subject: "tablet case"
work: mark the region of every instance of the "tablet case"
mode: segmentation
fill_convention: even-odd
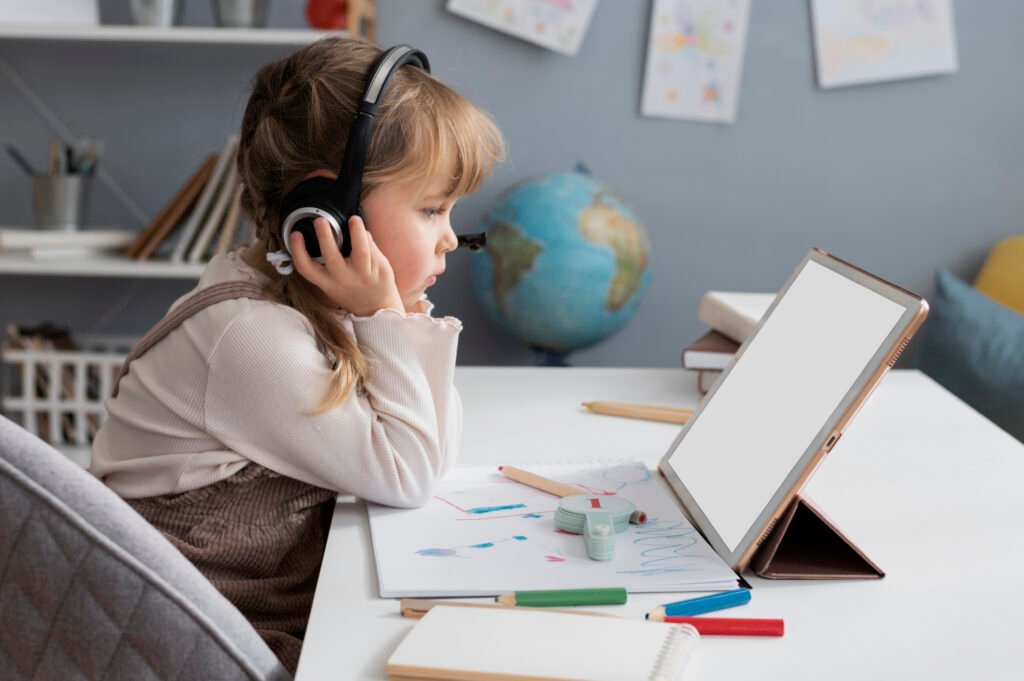
[[[761,577],[775,579],[876,579],[884,576],[884,572],[858,548],[806,497],[797,494],[753,557],[750,565],[755,574]]]

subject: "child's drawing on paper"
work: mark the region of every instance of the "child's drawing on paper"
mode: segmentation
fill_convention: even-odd
[[[628,464],[579,466],[555,465],[531,467],[534,472],[597,494],[618,495],[631,501],[650,516],[647,524],[630,527],[617,536],[615,556],[610,562],[589,559],[583,537],[555,529],[553,517],[560,498],[505,478],[495,469],[456,468],[441,482],[433,499],[420,509],[406,510],[370,505],[370,520],[382,596],[449,595],[494,595],[513,590],[599,586],[623,586],[634,591],[708,590],[734,587],[736,578],[681,514],[653,472],[637,462]]]
[[[448,10],[489,27],[566,54],[575,55],[584,36],[598,0],[448,0]]]
[[[464,546],[441,548],[429,548],[417,550],[416,553],[421,556],[436,557],[466,557],[466,555],[458,553],[460,549],[476,550],[493,548],[497,545],[507,541],[527,541],[527,536],[517,535],[516,536]]]
[[[813,0],[812,5],[818,80],[820,87],[833,87],[953,72],[957,70],[957,61],[951,0]]]
[[[655,0],[652,12],[641,110],[644,115],[729,123],[735,120],[749,11],[749,0]]]

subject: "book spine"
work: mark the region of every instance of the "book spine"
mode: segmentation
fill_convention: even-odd
[[[225,212],[232,197],[237,179],[237,169],[233,161],[229,166],[225,178],[212,209],[188,256],[188,262],[197,263],[201,261],[214,234],[221,223]]]
[[[234,156],[234,149],[238,142],[238,136],[230,136],[217,161],[216,165],[205,186],[193,210],[183,228],[179,240],[175,245],[171,255],[171,260],[175,262],[183,262],[190,245],[203,218],[220,184],[229,162]]]
[[[152,222],[140,233],[124,252],[125,257],[142,261],[147,259],[175,228],[181,218],[195,200],[217,161],[215,154],[208,157],[200,167],[186,182]]]
[[[239,182],[235,188],[235,192],[228,210],[227,216],[221,230],[214,255],[218,255],[226,253],[230,247],[241,220],[241,196],[243,192],[243,185]]]

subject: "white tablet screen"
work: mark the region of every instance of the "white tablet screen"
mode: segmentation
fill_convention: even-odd
[[[731,552],[735,550],[742,540],[893,329],[907,308],[813,261],[809,260],[679,443],[667,461]]]

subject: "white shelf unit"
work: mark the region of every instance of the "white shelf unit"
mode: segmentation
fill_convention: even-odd
[[[198,279],[205,267],[206,263],[180,263],[164,261],[136,261],[113,255],[101,257],[97,256],[86,259],[69,259],[43,260],[0,254],[0,274],[19,275],[80,276],[178,279]]]
[[[252,29],[205,27],[176,27],[166,28],[130,25],[107,25],[79,27],[39,26],[0,26],[0,39],[117,42],[190,43],[271,45],[303,45],[331,35],[349,37],[348,31],[324,31],[309,29],[284,30],[280,29]]]

